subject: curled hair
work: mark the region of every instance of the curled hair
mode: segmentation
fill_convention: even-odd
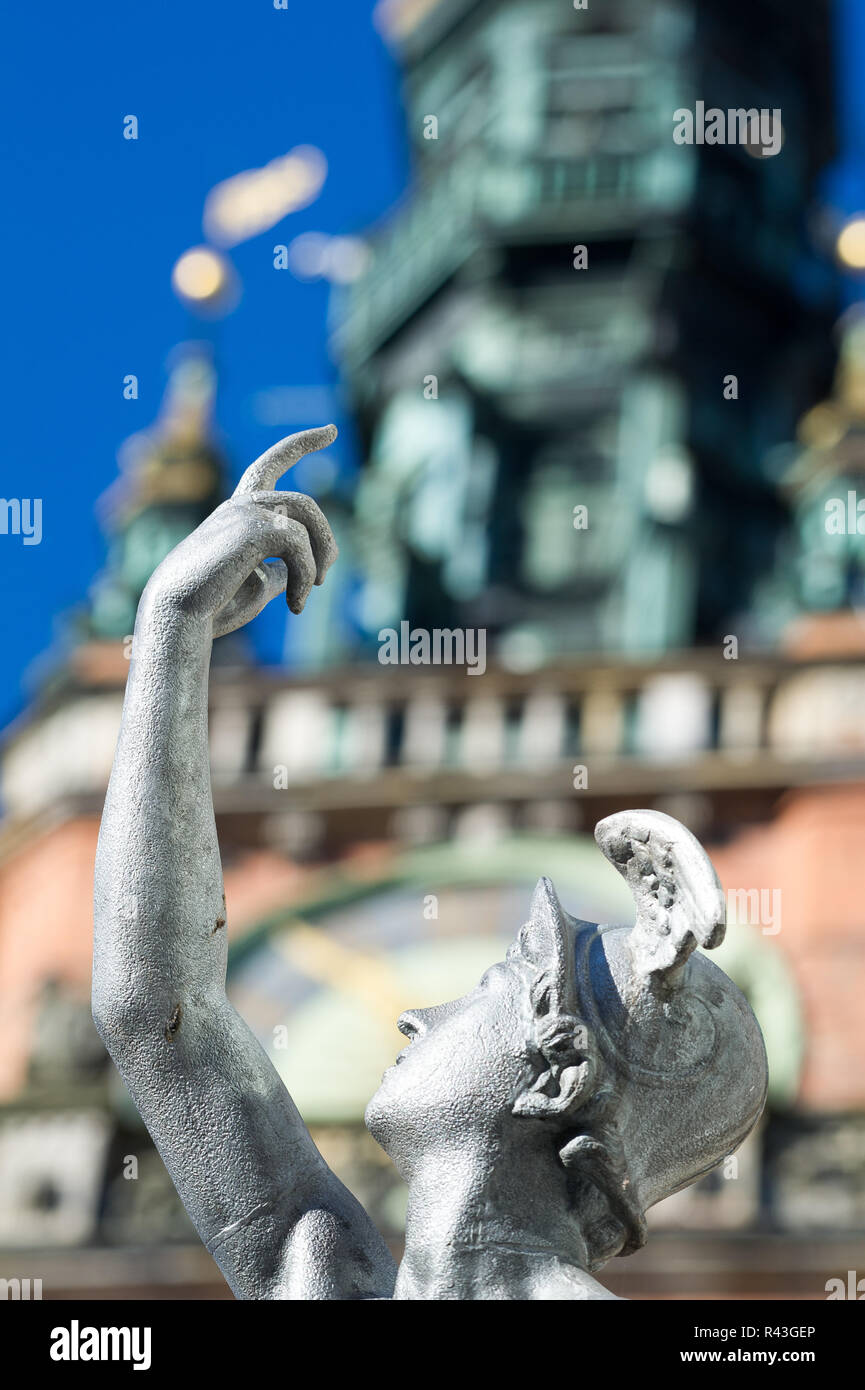
[[[581,1046],[576,1039],[585,1026],[579,1018],[561,1008],[547,970],[536,974],[530,985],[529,996],[533,1014],[532,1043],[541,1071],[531,1091],[545,1091],[554,1074],[573,1061],[583,1062],[584,1077],[581,1089],[588,1093],[574,1114],[575,1127],[566,1128],[558,1143],[558,1158],[567,1172],[572,1214],[578,1218],[592,1271],[615,1255],[633,1253],[647,1242],[646,1219],[631,1184],[623,1140],[616,1117],[622,1100],[611,1076],[592,1048]]]
[[[574,1206],[578,1209],[591,1270],[597,1269],[613,1256],[632,1254],[646,1243],[647,1235],[645,1217],[631,1183],[623,1142],[616,1118],[620,1097],[612,1084],[605,1080],[579,1112],[580,1128],[560,1146],[559,1157],[569,1176]]]

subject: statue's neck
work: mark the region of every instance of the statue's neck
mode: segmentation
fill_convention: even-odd
[[[410,1177],[405,1256],[399,1270],[394,1298],[451,1300],[610,1297],[586,1271],[586,1250],[576,1215],[570,1209],[564,1171],[557,1173],[550,1161],[519,1147],[505,1153],[505,1144],[479,1144],[428,1154]]]

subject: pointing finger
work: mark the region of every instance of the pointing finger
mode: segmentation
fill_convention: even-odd
[[[308,453],[326,447],[337,437],[337,428],[332,424],[299,432],[287,437],[265,452],[246,469],[235,489],[234,496],[260,491],[268,491],[274,489],[280,477]]]

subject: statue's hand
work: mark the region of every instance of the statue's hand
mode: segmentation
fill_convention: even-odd
[[[329,425],[292,435],[271,448],[245,471],[232,497],[223,503],[164,559],[152,576],[145,592],[148,603],[157,611],[178,613],[194,621],[211,622],[214,638],[237,629],[257,615],[273,597],[284,591],[291,611],[301,612],[313,584],[321,584],[338,551],[329,525],[316,503],[305,494],[273,491],[279,478],[305,454],[326,446],[336,438],[336,427]]]

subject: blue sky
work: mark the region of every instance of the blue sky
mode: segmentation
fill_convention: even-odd
[[[291,0],[289,10],[274,10],[271,0],[150,0],[143,6],[97,0],[78,7],[55,2],[19,7],[5,20],[0,106],[6,157],[2,237],[4,430],[0,496],[43,499],[43,543],[25,547],[18,537],[0,536],[0,728],[23,705],[23,672],[51,643],[57,615],[81,600],[105,556],[93,502],[116,475],[116,450],[125,437],[152,422],[164,387],[166,359],[176,342],[213,335],[220,377],[218,419],[236,472],[279,434],[313,421],[302,420],[275,431],[255,420],[255,393],[271,387],[323,386],[337,379],[326,346],[327,288],[272,269],[272,246],[307,230],[335,233],[361,231],[385,212],[405,187],[408,166],[396,68],[372,22],[373,0]],[[201,215],[207,190],[233,172],[263,164],[303,142],[321,147],[330,163],[327,181],[316,203],[231,252],[245,290],[239,309],[214,329],[203,329],[175,300],[168,277],[179,253],[202,240]],[[824,181],[824,194],[845,214],[865,209],[865,4],[860,0],[835,0],[841,158]],[[273,661],[280,653],[285,610],[275,605],[253,628],[260,655]],[[124,401],[121,381],[130,372],[140,378],[139,400]],[[132,113],[140,120],[138,141],[122,139],[123,116]],[[338,420],[344,427],[338,449],[352,450],[350,422]]]
[[[92,1],[87,5],[19,5],[5,21],[3,77],[0,88],[6,161],[2,220],[4,304],[2,380],[5,408],[0,495],[43,499],[43,541],[26,547],[19,537],[0,536],[0,652],[0,726],[22,706],[22,672],[51,643],[56,615],[81,600],[105,553],[93,511],[94,500],[116,475],[116,448],[126,436],[152,422],[164,387],[166,358],[177,341],[214,335],[220,378],[218,418],[236,473],[275,436],[254,418],[253,396],[266,387],[320,385],[336,380],[324,337],[328,288],[273,270],[272,246],[307,230],[337,233],[363,230],[399,197],[408,168],[396,68],[372,22],[373,0],[309,0],[278,12],[269,0],[149,0],[145,6]],[[202,241],[201,213],[207,190],[229,174],[265,163],[299,144],[316,144],[329,159],[329,176],[317,202],[231,252],[245,291],[237,311],[212,330],[191,318],[170,291],[170,270],[181,251]],[[278,655],[283,616],[256,625],[263,655]],[[140,377],[139,400],[124,401],[121,381],[128,372]],[[123,140],[122,120],[130,112],[139,119],[139,140]],[[350,430],[338,447],[351,448]]]

